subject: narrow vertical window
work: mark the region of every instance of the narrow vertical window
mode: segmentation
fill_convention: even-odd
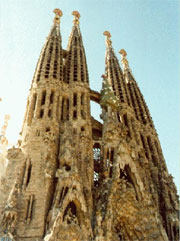
[[[52,104],[54,99],[54,91],[52,91],[50,97],[50,104]]]
[[[67,99],[67,107],[66,120],[69,120],[69,99]]]
[[[44,105],[45,103],[46,95],[46,91],[43,91],[42,94],[41,105]]]
[[[73,106],[76,106],[77,104],[77,93],[74,93],[73,96]]]
[[[52,112],[50,108],[48,112],[48,117],[52,118],[50,117],[52,117]]]
[[[73,119],[77,119],[77,111],[75,109],[73,112]]]
[[[40,118],[43,118],[44,112],[44,110],[42,108],[40,111]]]
[[[64,108],[64,101],[65,101],[63,97],[62,101],[61,114],[61,120],[63,120],[63,116]]]
[[[27,176],[26,187],[27,187],[30,181],[32,168],[32,167],[31,163],[28,168],[28,172]]]

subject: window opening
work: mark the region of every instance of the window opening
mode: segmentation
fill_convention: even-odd
[[[69,99],[67,99],[67,107],[66,120],[69,120]]]
[[[48,112],[48,117],[51,117],[52,116],[52,112],[50,108]]]
[[[73,119],[77,119],[77,111],[75,109],[73,112]]]
[[[41,105],[44,105],[45,103],[46,95],[46,91],[43,91],[42,94]]]
[[[28,169],[28,173],[27,178],[26,187],[27,187],[30,181],[32,168],[32,167],[31,163]]]
[[[94,185],[95,187],[99,186],[99,176],[101,169],[100,160],[101,162],[101,150],[100,145],[99,143],[95,143],[93,147],[93,151],[94,167]]]
[[[73,106],[76,106],[77,104],[77,93],[74,93],[73,96]]]
[[[65,119],[63,118],[64,106],[64,100],[65,102],[64,97],[62,101],[61,114],[61,120]]]
[[[43,118],[44,112],[44,110],[42,108],[40,111],[40,118]]]

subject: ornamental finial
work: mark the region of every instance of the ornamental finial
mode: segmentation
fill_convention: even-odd
[[[77,11],[73,11],[72,14],[74,17],[74,22],[73,20],[74,24],[77,24],[75,25],[79,24],[80,13]]]
[[[103,35],[107,37],[106,40],[107,47],[111,47],[112,45],[112,43],[110,37],[111,39],[111,35],[109,31],[105,31],[104,30]]]
[[[60,21],[60,17],[64,16],[63,15],[62,11],[60,9],[56,8],[56,10],[55,8],[53,12],[55,13],[54,23],[55,25],[59,25]]]
[[[127,54],[125,50],[123,49],[122,48],[119,52],[122,58],[122,60],[121,61],[125,71],[125,69],[129,69],[129,63],[127,59],[126,58]]]

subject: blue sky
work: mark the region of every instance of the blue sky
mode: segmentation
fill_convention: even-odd
[[[10,143],[16,143],[22,124],[25,111],[26,101],[37,61],[42,47],[49,32],[54,18],[53,9],[60,8],[63,12],[63,16],[61,20],[61,32],[63,44],[63,48],[66,48],[68,39],[72,26],[72,22],[73,18],[71,14],[72,10],[77,10],[81,13],[80,26],[87,58],[91,88],[99,91],[102,85],[100,76],[104,73],[105,45],[105,38],[102,33],[106,30],[111,31],[113,45],[119,59],[118,51],[123,48],[127,51],[130,66],[138,84],[144,96],[149,108],[158,133],[169,171],[175,178],[176,185],[179,187],[179,151],[180,147],[179,134],[179,122],[180,124],[179,105],[180,101],[179,96],[179,65],[180,50],[179,45],[179,14],[180,10],[179,1],[173,0],[55,0],[29,0],[0,0],[0,44],[1,48],[0,55],[0,97],[4,98],[0,105],[0,127],[3,123],[3,116],[7,113],[11,115],[7,135]],[[93,115],[98,117],[100,110],[97,105],[93,105]]]

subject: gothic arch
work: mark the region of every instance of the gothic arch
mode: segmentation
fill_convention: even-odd
[[[120,170],[126,170],[128,173],[128,175],[132,182],[134,186],[137,196],[138,200],[141,200],[143,196],[144,186],[138,173],[138,171],[134,162],[131,156],[131,153],[123,143],[121,143],[118,152],[118,156],[116,162],[118,166],[119,170],[118,174],[119,172],[120,174]]]

